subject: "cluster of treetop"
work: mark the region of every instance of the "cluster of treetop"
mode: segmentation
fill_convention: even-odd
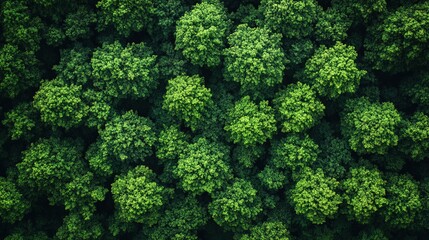
[[[0,238],[8,240],[85,239],[138,239],[161,240],[232,239],[238,240],[335,239],[370,240],[401,239],[427,239],[429,219],[429,1],[424,0],[51,0],[2,0],[0,4]]]

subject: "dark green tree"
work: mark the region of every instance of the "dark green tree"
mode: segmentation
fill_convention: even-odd
[[[35,134],[33,134],[38,122],[37,119],[37,110],[33,107],[31,103],[27,103],[23,102],[5,114],[5,118],[2,122],[8,129],[12,140],[15,140],[23,138],[26,139],[30,139]]]
[[[243,24],[237,27],[235,32],[228,37],[228,43],[230,47],[224,50],[225,59],[224,62],[225,67],[224,74],[226,80],[237,82],[241,85],[244,91],[256,91],[260,88],[272,87],[281,83],[283,79],[284,63],[284,54],[281,45],[281,34],[275,34],[264,28],[252,28]]]
[[[212,193],[226,184],[228,180],[232,178],[232,174],[229,165],[229,149],[221,144],[217,143],[212,143],[204,138],[199,138],[196,142],[187,146],[179,157],[177,167],[174,171],[174,175],[180,180],[179,185],[184,190],[196,195],[202,194],[203,192]]]
[[[208,205],[209,212],[215,222],[226,229],[242,229],[246,230],[251,227],[251,223],[262,211],[261,200],[251,183],[242,179],[238,179],[231,185],[227,186],[225,190],[215,195],[212,202]]]
[[[299,180],[290,192],[290,199],[294,207],[297,214],[304,215],[308,220],[314,224],[323,224],[327,218],[333,218],[337,212],[342,201],[342,197],[337,192],[340,183],[334,178],[326,177],[321,169],[312,170],[308,168],[303,171],[303,172]]]
[[[411,224],[413,224],[417,213],[421,210],[422,206],[418,184],[411,176],[407,175],[393,175],[388,177],[387,181],[386,192],[387,204],[382,213],[384,217],[386,222],[398,228],[405,228]]]
[[[55,194],[69,182],[79,176],[85,168],[82,156],[82,144],[76,141],[51,137],[47,139],[43,139],[31,144],[29,148],[22,153],[23,155],[22,161],[16,165],[19,173],[18,178],[18,183],[23,186],[49,194]]]
[[[151,19],[154,14],[155,8],[154,1],[150,0],[131,0],[127,1],[117,0],[99,0],[96,5],[100,10],[101,14],[99,20],[99,29],[106,29],[109,25],[113,25],[120,34],[126,36],[130,35],[133,32],[138,32],[144,29],[149,24]]]
[[[344,181],[342,186],[344,190],[344,199],[347,204],[347,212],[350,217],[363,224],[369,223],[374,213],[387,204],[385,185],[386,185],[385,181],[382,179],[381,174],[377,169],[368,169],[364,167],[359,167],[350,169],[350,176]]]
[[[429,59],[428,49],[429,35],[427,34],[429,26],[429,2],[423,2],[408,6],[402,6],[388,15],[380,22],[369,27],[368,32],[368,36],[365,40],[365,58],[371,65],[373,69],[392,72],[400,72],[412,69],[416,67],[423,66]]]
[[[400,131],[400,147],[401,151],[405,153],[415,160],[419,161],[425,158],[429,157],[429,116],[428,116],[421,112],[417,112],[408,119],[405,120],[403,126]]]
[[[29,202],[23,198],[23,196],[12,181],[2,177],[0,177],[0,192],[3,194],[0,194],[0,216],[1,222],[13,223],[22,219],[26,213],[30,206]]]
[[[282,33],[285,38],[302,38],[311,35],[318,13],[321,9],[320,8],[315,0],[262,0],[261,5],[265,19],[265,25],[277,32]]]
[[[275,167],[282,169],[287,169],[291,170],[295,173],[299,173],[303,169],[312,165],[316,160],[320,150],[318,146],[307,134],[301,135],[292,134],[281,140],[273,144],[271,152],[272,158],[271,160]]]
[[[256,226],[251,230],[250,234],[246,234],[241,237],[240,240],[288,240],[290,239],[290,235],[288,230],[285,224],[279,221],[273,221],[271,222],[265,222],[261,224]]]
[[[124,98],[128,97],[135,98],[143,98],[148,96],[157,85],[158,69],[155,63],[157,57],[144,43],[128,44],[125,48],[117,41],[110,43],[104,43],[101,48],[96,49],[93,53],[91,61],[92,70],[92,76],[94,79],[94,86],[112,97],[117,97]]]
[[[102,146],[113,158],[123,161],[141,161],[152,154],[152,147],[156,141],[156,136],[154,130],[155,126],[151,120],[147,118],[139,116],[133,111],[129,111],[121,115],[114,118],[106,124],[105,128],[100,131],[100,135],[102,142]]]
[[[3,44],[0,49],[0,91],[3,95],[11,98],[15,97],[25,90],[31,87],[38,85],[40,78],[40,71],[36,68],[39,62],[36,58],[34,51],[21,51],[16,45],[8,44]]]
[[[401,120],[401,117],[393,104],[388,102],[380,103],[372,103],[366,98],[360,98],[348,101],[345,107],[344,114],[341,121],[343,134],[348,141],[351,149],[359,153],[372,153],[385,154],[389,148],[398,144],[398,140],[397,129]]]
[[[225,9],[220,1],[203,1],[201,4],[197,3],[191,11],[185,13],[177,23],[175,35],[176,37],[176,49],[182,51],[183,55],[195,65],[213,67],[220,64],[221,57],[230,25]]]

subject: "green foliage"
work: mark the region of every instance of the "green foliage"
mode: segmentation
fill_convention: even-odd
[[[158,70],[155,64],[156,57],[148,47],[143,43],[133,44],[128,44],[125,48],[117,41],[110,43],[104,43],[102,47],[94,51],[91,61],[92,69],[92,76],[94,79],[94,86],[103,91],[108,95],[115,97],[120,97],[143,98],[148,96],[157,85]]]
[[[37,112],[30,103],[22,103],[17,106],[10,111],[5,114],[5,118],[2,122],[9,130],[10,135],[12,140],[16,140],[22,138],[29,138],[33,136],[32,132],[36,126],[37,120],[35,117]]]
[[[233,153],[233,160],[238,162],[243,166],[247,168],[249,168],[253,166],[256,160],[260,158],[264,152],[264,147],[260,145],[254,146],[249,146],[239,145],[234,148]]]
[[[76,239],[100,239],[104,231],[103,227],[100,222],[94,219],[85,220],[81,216],[77,214],[71,213],[65,217],[63,221],[63,225],[57,230],[56,235],[57,239],[65,239],[69,240]]]
[[[239,25],[234,33],[228,37],[228,43],[230,47],[224,50],[225,60],[225,64],[224,75],[227,80],[240,83],[244,91],[252,90],[254,91],[261,87],[271,87],[281,83],[283,79],[284,63],[284,54],[280,45],[281,41],[281,35],[273,33],[263,28],[251,28],[246,25]]]
[[[61,52],[61,56],[59,64],[55,65],[53,69],[57,74],[57,78],[63,80],[65,83],[70,84],[84,85],[86,83],[90,80],[92,70],[90,62],[90,49],[77,47],[78,48],[67,49]]]
[[[63,127],[68,129],[79,125],[86,116],[88,109],[84,102],[82,100],[82,87],[79,85],[70,84],[70,85],[64,83],[60,80],[44,81],[40,88],[36,93],[34,97],[34,106],[40,113],[42,121],[53,126]]]
[[[371,170],[364,167],[350,169],[350,177],[343,182],[344,196],[345,201],[347,204],[347,210],[349,215],[358,222],[364,224],[369,223],[370,219],[374,213],[381,208],[387,203],[385,186],[385,182],[382,178],[380,172],[376,169]]]
[[[368,31],[370,35],[366,40],[365,45],[365,58],[372,65],[373,69],[384,71],[397,72],[406,71],[425,64],[429,59],[428,48],[429,36],[428,32],[429,26],[429,2],[421,2],[408,7],[403,6],[388,15],[379,23],[369,27]]]
[[[318,168],[322,168],[326,176],[332,177],[338,179],[342,179],[346,173],[346,168],[349,164],[353,162],[353,160],[347,141],[342,139],[334,138],[329,139],[320,146],[320,152],[319,156],[314,165]]]
[[[291,191],[290,198],[296,213],[304,215],[308,220],[314,224],[323,224],[327,218],[332,218],[337,212],[342,201],[342,197],[336,192],[339,185],[339,183],[335,178],[326,177],[321,169],[313,170],[307,168],[307,169],[303,171],[302,176]]]
[[[304,71],[305,81],[315,89],[319,95],[331,98],[335,98],[344,93],[354,93],[359,85],[362,77],[366,74],[366,70],[359,70],[355,62],[357,55],[354,47],[346,45],[338,41],[333,47],[328,48],[322,45],[306,63]]]
[[[230,27],[230,23],[227,17],[225,9],[219,1],[204,1],[200,4],[196,4],[191,11],[185,13],[177,23],[176,32],[176,50],[182,50],[184,57],[188,59],[195,65],[213,67],[219,65],[222,53],[226,40],[226,36]]]
[[[387,0],[366,0],[362,1],[344,0],[332,0],[333,8],[346,14],[349,18],[353,18],[356,20],[360,20],[361,18],[366,21],[372,20],[370,17],[378,13],[384,13],[387,9]]]
[[[125,222],[133,222],[144,223],[147,225],[152,225],[157,222],[159,215],[159,210],[167,201],[168,194],[169,190],[157,183],[156,178],[156,174],[151,170],[145,166],[141,165],[129,171],[127,174],[119,176],[112,184],[111,190],[119,218]]]
[[[386,222],[398,228],[404,228],[408,226],[413,223],[417,213],[421,210],[422,204],[419,191],[419,187],[416,181],[407,175],[392,175],[387,180],[386,192],[387,202],[385,209],[384,207],[383,215]]]
[[[250,234],[243,235],[240,239],[241,240],[288,240],[290,239],[289,235],[290,235],[285,224],[281,222],[277,221],[272,221],[274,222],[265,222],[260,225],[257,226],[252,229]]]
[[[429,226],[429,71],[429,2],[425,0],[162,0],[4,0],[0,2],[0,179],[0,239],[14,240],[81,239],[146,239],[150,240],[249,239],[426,239]]]
[[[225,190],[215,195],[212,202],[208,205],[209,212],[215,222],[219,225],[227,229],[236,228],[248,230],[251,226],[250,224],[262,211],[261,200],[258,196],[256,191],[250,182],[238,178],[233,184],[228,186]]]
[[[195,198],[191,197],[186,197],[175,201],[168,206],[165,212],[162,216],[158,224],[153,231],[148,234],[150,240],[157,240],[180,239],[196,239],[196,233],[198,229],[207,223],[208,217],[207,211]]]
[[[302,135],[291,134],[286,137],[273,145],[271,154],[273,164],[278,168],[285,169],[289,169],[294,172],[298,172],[303,169],[312,165],[316,160],[319,153],[319,148],[317,144],[306,134]]]
[[[40,73],[38,69],[37,70],[38,61],[36,58],[35,53],[31,51],[20,51],[16,45],[8,44],[3,44],[0,49],[0,90],[4,95],[8,97],[13,98],[19,95],[20,93],[29,88],[37,85],[40,77]]]
[[[153,122],[147,118],[138,116],[134,111],[128,111],[122,115],[115,117],[106,124],[105,128],[100,131],[100,135],[102,142],[102,147],[106,150],[116,159],[123,161],[127,160],[132,161],[141,161],[152,154],[152,147],[155,143],[156,139]]]
[[[68,14],[64,22],[65,34],[71,41],[81,38],[89,38],[91,31],[91,25],[97,21],[96,16],[91,10],[83,6],[78,8],[76,12]]]
[[[262,0],[261,3],[265,19],[265,24],[274,31],[282,33],[285,38],[302,38],[311,34],[313,30],[313,26],[320,8],[315,0],[310,0]]]
[[[6,222],[13,223],[22,219],[25,214],[30,206],[29,207],[29,202],[27,202],[17,188],[14,183],[0,176],[0,218],[2,222]]]
[[[77,177],[70,182],[66,184],[64,188],[60,190],[61,195],[64,200],[65,209],[72,211],[77,211],[81,214],[82,218],[86,221],[90,219],[96,210],[95,203],[98,202],[103,201],[108,190],[102,186],[96,184],[96,180],[91,172],[88,172],[83,175]]]
[[[400,134],[401,143],[400,147],[402,151],[408,155],[413,159],[419,161],[429,157],[429,116],[426,115],[420,112],[416,112],[415,114],[408,119],[404,121],[404,125],[401,129]]]
[[[32,16],[30,12],[31,7],[27,6],[27,1],[4,0],[6,1],[2,1],[1,8],[1,18],[3,29],[4,30],[3,35],[6,41],[11,44],[22,50],[31,52],[35,52],[39,49],[39,45],[41,38],[40,33],[42,26],[41,21],[39,17]],[[4,64],[0,64],[1,67]]]
[[[157,148],[156,155],[160,160],[165,161],[173,161],[178,159],[179,155],[184,152],[189,143],[189,136],[183,132],[175,125],[170,126],[165,128],[160,132],[157,144]]]
[[[347,15],[343,12],[334,8],[330,8],[325,11],[320,12],[317,21],[315,28],[315,33],[317,41],[340,41],[344,40],[347,36],[347,31],[351,26],[352,22],[347,19]]]
[[[164,96],[162,108],[168,111],[172,115],[183,121],[194,130],[198,124],[211,101],[212,94],[210,90],[204,86],[204,79],[195,74],[194,76],[179,76],[168,81],[167,90]]]
[[[228,164],[229,160],[229,149],[218,143],[212,143],[204,138],[200,138],[194,143],[189,145],[184,149],[182,154],[180,154],[177,167],[174,171],[174,175],[180,180],[179,184],[184,190],[196,195],[201,194],[205,192],[212,193],[216,190],[220,189],[232,176],[230,168]]]
[[[351,149],[359,153],[372,153],[385,154],[389,147],[396,146],[398,143],[397,128],[401,120],[401,117],[393,104],[388,102],[380,103],[371,103],[366,97],[347,101],[342,121],[342,128],[343,134],[348,140]]]
[[[80,175],[84,167],[82,159],[82,147],[80,143],[72,140],[65,140],[52,137],[47,139],[43,139],[31,144],[29,148],[22,153],[23,157],[22,162],[18,163],[17,166],[19,174],[18,177],[18,182],[20,185],[27,186],[39,191],[50,193],[54,193],[56,189],[62,188],[65,184]]]
[[[264,143],[267,139],[270,139],[277,129],[275,125],[276,123],[273,109],[268,105],[268,101],[260,101],[259,106],[251,101],[249,96],[245,96],[235,103],[234,107],[229,110],[228,113],[224,129],[228,132],[231,139],[234,143],[239,143],[248,146]]]
[[[291,84],[284,90],[278,92],[275,99],[273,101],[276,111],[277,110],[279,117],[282,122],[282,132],[288,133],[289,132],[302,132],[312,127],[317,124],[319,120],[323,117],[323,113],[325,106],[317,99],[316,94],[312,91],[308,85],[299,82],[296,84]]]
[[[129,0],[125,1],[119,0],[99,0],[96,6],[100,9],[102,13],[99,22],[99,26],[102,30],[112,24],[120,34],[126,36],[130,35],[131,32],[136,31],[136,32],[140,31],[145,27],[146,27],[155,11],[154,1],[150,0]]]
[[[262,184],[262,185],[271,190],[277,190],[282,188],[287,183],[287,179],[285,173],[278,169],[269,165],[268,165],[257,175]]]

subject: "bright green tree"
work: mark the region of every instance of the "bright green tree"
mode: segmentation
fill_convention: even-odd
[[[125,48],[117,41],[110,43],[103,43],[102,47],[95,50],[91,59],[92,73],[94,80],[94,86],[112,97],[117,97],[124,98],[128,97],[135,98],[143,98],[148,96],[157,85],[158,69],[155,63],[157,57],[144,43],[128,44]]]
[[[211,99],[212,95],[211,90],[204,86],[204,79],[195,74],[194,76],[179,76],[168,81],[167,90],[164,96],[162,108],[168,111],[173,116],[182,120],[193,129],[196,129],[203,116],[203,112],[207,111],[207,107],[211,104]]]
[[[177,23],[175,35],[176,37],[176,49],[181,50],[185,58],[189,59],[194,65],[213,67],[220,64],[221,57],[230,25],[225,9],[220,1],[203,1],[201,4],[197,3],[191,11],[185,13]]]
[[[281,34],[275,34],[264,28],[252,28],[243,24],[237,27],[235,32],[228,37],[228,43],[230,47],[224,50],[225,59],[224,62],[225,67],[224,74],[226,80],[237,82],[241,85],[244,91],[253,90],[257,90],[261,87],[271,87],[281,83],[283,81],[284,61],[284,54],[281,45]]]
[[[157,158],[161,159],[162,161],[166,161],[177,160],[179,157],[185,150],[189,143],[189,135],[181,131],[177,125],[172,125],[165,128],[160,132],[156,146],[157,149],[156,154]]]
[[[21,185],[33,188],[45,193],[54,194],[66,184],[81,174],[84,169],[84,164],[82,160],[82,145],[78,142],[66,139],[61,139],[52,137],[47,139],[43,139],[31,144],[29,148],[22,153],[23,157],[22,162],[18,163],[17,166],[19,174],[18,177],[18,183]]]
[[[196,142],[187,146],[179,157],[177,167],[174,171],[174,175],[180,180],[179,185],[184,190],[196,195],[202,194],[203,192],[212,193],[225,185],[228,180],[232,178],[231,170],[228,163],[229,159],[229,152],[228,148],[218,143],[213,143],[203,138],[199,138]]]
[[[167,203],[168,200],[169,190],[157,183],[156,175],[152,170],[145,166],[141,165],[131,170],[127,173],[119,176],[112,184],[111,190],[119,218],[125,222],[133,222],[144,223],[147,225],[152,225],[156,223],[159,218],[160,210],[163,205]]]
[[[139,116],[135,111],[129,111],[121,115],[114,118],[106,124],[105,128],[100,131],[100,135],[102,142],[102,147],[110,153],[113,157],[122,161],[128,160],[135,161],[143,160],[152,154],[152,146],[156,143],[156,138],[154,130],[155,126],[151,120],[147,118]]]
[[[271,161],[272,161],[275,167],[282,169],[289,169],[296,173],[305,168],[310,167],[316,160],[320,150],[318,146],[307,134],[301,135],[292,134],[273,144],[271,152],[272,157]]]
[[[307,85],[299,82],[296,84],[291,84],[287,86],[287,88],[277,93],[275,99],[273,100],[274,106],[278,113],[282,127],[282,132],[288,133],[289,132],[302,132],[316,125],[323,116],[325,107],[321,101],[317,99],[315,92]]]
[[[302,174],[299,180],[291,191],[290,198],[297,214],[304,215],[308,220],[314,224],[323,224],[327,218],[332,218],[337,212],[342,201],[342,197],[336,192],[339,185],[339,183],[335,178],[326,177],[321,169],[312,170],[307,168]]]
[[[261,200],[251,183],[245,180],[238,179],[231,185],[227,186],[225,190],[217,194],[213,197],[213,201],[209,203],[208,209],[210,214],[215,222],[226,229],[249,229],[251,226],[251,221],[255,220],[258,215],[262,212]]]
[[[398,144],[397,128],[401,120],[401,117],[391,102],[377,103],[372,103],[366,98],[358,98],[360,99],[349,100],[346,104],[345,111],[342,120],[342,130],[343,134],[348,141],[351,149],[359,153],[375,153],[382,154],[386,153],[389,148]]]
[[[224,129],[228,132],[231,139],[234,143],[239,143],[248,146],[259,144],[261,144],[270,139],[277,129],[274,114],[274,110],[268,105],[268,101],[261,101],[258,105],[251,101],[250,96],[245,96],[235,103],[234,107],[229,110],[227,114],[227,118]]]
[[[387,203],[385,186],[386,182],[382,179],[381,174],[377,169],[368,169],[364,167],[359,167],[350,169],[350,176],[344,181],[342,186],[344,190],[344,198],[347,205],[347,212],[351,217],[360,223],[364,224],[368,223],[374,214]]]
[[[82,100],[82,87],[79,85],[69,84],[71,85],[66,84],[60,80],[44,81],[40,88],[36,93],[34,97],[34,106],[40,113],[42,121],[53,126],[63,127],[67,129],[77,126],[81,123],[86,116],[88,108]]]
[[[360,83],[361,78],[366,74],[366,70],[359,70],[355,62],[358,55],[353,46],[348,46],[338,41],[333,47],[327,48],[323,44],[305,64],[304,73],[304,81],[314,88],[319,95],[331,98],[336,98],[340,95],[346,93],[354,93],[357,89]]]

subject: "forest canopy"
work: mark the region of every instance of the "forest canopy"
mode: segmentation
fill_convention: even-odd
[[[419,0],[154,0],[1,0],[0,5],[0,240],[86,240],[93,239],[206,240],[343,239],[359,240],[374,239],[427,239],[429,211],[429,0]]]

